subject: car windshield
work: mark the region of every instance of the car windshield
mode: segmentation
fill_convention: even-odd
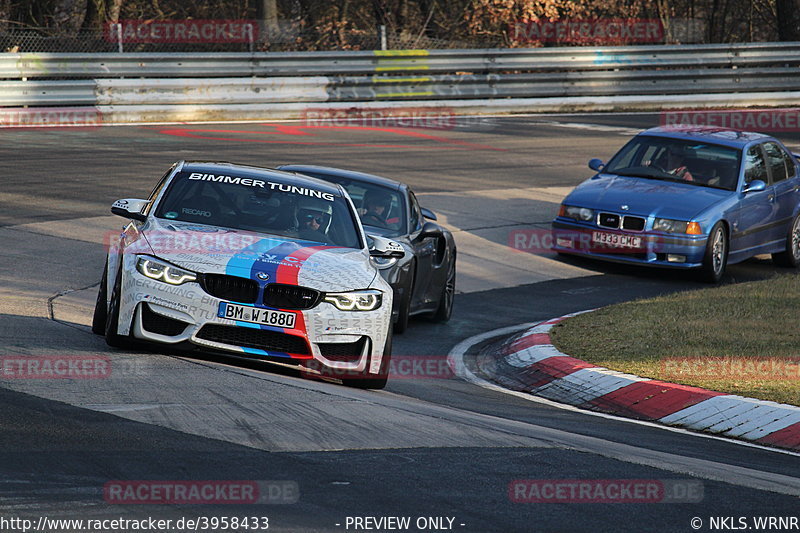
[[[406,233],[406,210],[401,195],[396,189],[334,175],[302,171],[302,173],[310,176],[340,184],[346,189],[356,207],[362,223],[366,228],[367,232],[389,237],[395,237]]]
[[[170,220],[197,223],[269,234],[292,239],[316,242],[327,245],[355,248],[362,248],[360,235],[352,210],[343,196],[297,184],[287,183],[241,174],[219,175],[187,171],[176,174],[156,209],[155,217]]]
[[[682,182],[700,186],[717,188],[734,191],[738,182],[741,151],[737,149],[704,142],[643,135],[634,138],[615,155],[601,172],[619,175]]]

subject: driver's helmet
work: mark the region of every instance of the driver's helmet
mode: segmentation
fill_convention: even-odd
[[[315,218],[320,227],[318,231],[327,232],[330,227],[333,209],[332,208],[332,202],[326,200],[313,198],[303,198],[298,202],[297,211],[297,216],[298,224],[302,227],[311,218]]]
[[[371,189],[366,192],[364,196],[363,207],[368,214],[372,212],[372,207],[383,206],[384,210],[382,216],[384,219],[388,216],[392,201],[392,197],[390,193],[381,190]]]

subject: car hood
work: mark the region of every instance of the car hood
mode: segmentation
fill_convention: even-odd
[[[596,210],[606,210],[618,213],[624,211],[630,214],[645,216],[651,215],[667,218],[690,220],[708,208],[733,194],[729,191],[684,183],[606,174],[602,174],[598,177],[587,180],[577,187],[565,198],[564,203]],[[623,209],[623,204],[629,207]]]
[[[377,274],[366,252],[358,249],[320,245],[316,243],[234,229],[197,224],[150,219],[142,231],[153,254],[178,266],[200,273],[220,273],[253,279],[261,282],[295,284],[329,292],[351,291],[370,287]]]

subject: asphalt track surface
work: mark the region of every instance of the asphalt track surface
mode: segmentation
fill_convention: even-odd
[[[545,229],[558,207],[559,195],[591,174],[584,163],[593,156],[608,159],[633,132],[658,123],[654,115],[588,115],[468,119],[453,130],[302,128],[297,124],[227,124],[0,130],[0,355],[94,355],[109,357],[117,371],[104,380],[0,379],[0,517],[64,518],[268,516],[271,531],[355,531],[346,518],[372,516],[451,517],[455,531],[693,531],[689,520],[699,517],[706,532],[712,517],[726,517],[730,526],[753,525],[754,516],[797,517],[800,513],[800,460],[794,455],[563,410],[436,375],[391,380],[385,391],[362,391],[301,378],[292,372],[211,355],[175,353],[157,349],[113,350],[87,329],[104,257],[103,234],[118,229],[120,220],[107,216],[110,203],[121,197],[144,197],[169,165],[179,159],[209,159],[268,166],[290,163],[313,163],[381,173],[408,182],[457,234],[459,241],[459,290],[452,322],[441,326],[415,318],[406,333],[395,338],[394,354],[414,359],[442,359],[458,342],[479,333],[636,298],[701,287],[679,273],[638,269],[510,251],[507,236],[515,229]],[[118,505],[105,502],[102,487],[113,480],[289,480],[300,488],[299,502],[285,505]],[[703,500],[691,503],[515,503],[509,497],[509,484],[517,480],[700,480]],[[726,283],[769,277],[777,271],[767,260],[757,259],[730,268]],[[799,135],[782,135],[792,149],[800,146]]]

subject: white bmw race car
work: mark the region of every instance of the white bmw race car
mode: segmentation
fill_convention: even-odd
[[[363,388],[382,388],[386,384],[391,348],[392,290],[372,264],[371,257],[403,257],[403,248],[395,242],[376,236],[366,236],[352,202],[343,187],[297,174],[226,163],[182,162],[175,163],[153,190],[149,199],[123,199],[113,203],[112,212],[130,220],[119,236],[112,239],[93,317],[93,332],[104,335],[109,345],[122,348],[133,339],[168,344],[184,343],[295,366]]]

